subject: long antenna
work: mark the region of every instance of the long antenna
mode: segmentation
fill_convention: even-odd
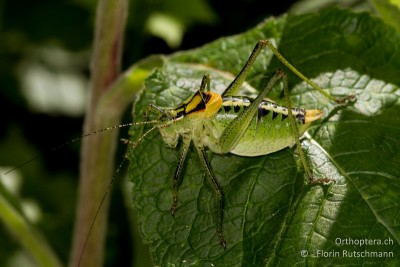
[[[79,141],[86,137],[101,133],[106,131],[113,130],[118,128],[122,128],[137,125],[150,124],[154,124],[159,122],[158,120],[154,120],[152,121],[148,121],[132,123],[128,123],[112,126],[102,129],[89,133],[83,135],[67,141],[56,146],[48,150],[48,152],[53,152],[59,149],[71,144]],[[6,175],[40,158],[41,156],[42,155],[38,154],[28,160],[21,163],[12,168],[4,173],[4,175]]]
[[[78,267],[79,267],[81,262],[83,258],[84,253],[86,249],[89,238],[101,209],[105,201],[105,200],[109,193],[115,181],[118,174],[119,174],[120,170],[127,159],[129,155],[141,142],[144,138],[146,136],[151,132],[159,127],[164,127],[170,124],[160,125],[155,125],[150,129],[143,134],[137,141],[133,142],[129,141],[130,140],[122,139],[122,141],[126,144],[127,144],[131,145],[129,150],[125,154],[123,159],[116,170],[103,196],[98,208],[92,221],[88,232],[81,252],[78,263]],[[147,122],[131,123],[134,125],[142,124],[146,124],[158,122],[159,121],[151,121]]]

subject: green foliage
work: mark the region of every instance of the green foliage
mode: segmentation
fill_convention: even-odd
[[[373,0],[371,1],[383,20],[394,27],[399,31],[400,29],[400,1],[398,0]]]
[[[150,244],[155,264],[163,266],[250,266],[304,265],[320,266],[328,263],[340,265],[398,265],[400,252],[399,198],[400,184],[400,143],[400,108],[399,103],[400,35],[393,29],[366,13],[357,14],[340,10],[329,10],[321,13],[270,19],[251,30],[240,35],[221,39],[195,50],[176,54],[167,58],[163,67],[156,70],[147,78],[145,89],[134,107],[135,120],[139,121],[144,110],[150,102],[165,107],[174,107],[191,95],[200,86],[201,76],[207,72],[212,74],[212,89],[221,92],[243,65],[258,39],[272,39],[280,51],[291,63],[307,76],[334,95],[341,96],[356,95],[356,101],[343,106],[330,102],[288,71],[293,104],[310,109],[320,108],[324,111],[323,119],[311,127],[308,138],[303,142],[316,177],[327,177],[337,182],[326,185],[308,185],[298,162],[294,149],[286,149],[266,156],[250,158],[208,153],[210,162],[224,193],[224,235],[227,242],[226,251],[220,246],[215,232],[217,201],[213,188],[200,164],[196,151],[189,152],[180,187],[178,207],[175,217],[171,216],[172,193],[171,186],[177,162],[177,150],[165,147],[158,133],[150,134],[132,154],[130,172],[133,188],[134,205],[139,211],[140,228],[145,241]],[[248,80],[252,88],[262,88],[271,72],[284,66],[266,50],[258,59]],[[318,256],[318,250],[342,253],[346,251],[370,251],[393,252],[394,257],[334,257],[326,258]],[[354,245],[338,244],[338,238],[393,240],[388,245]],[[133,140],[142,134],[144,129],[134,129]],[[272,96],[279,96],[281,88],[277,88]],[[303,258],[300,251],[307,251],[308,256]]]

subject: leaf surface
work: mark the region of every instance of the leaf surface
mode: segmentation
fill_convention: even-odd
[[[180,183],[178,208],[175,217],[171,216],[172,182],[178,158],[178,148],[167,148],[157,132],[150,133],[132,153],[130,174],[133,185],[134,206],[138,209],[141,229],[145,241],[150,244],[156,266],[278,266],[339,264],[343,266],[392,265],[400,264],[400,195],[400,108],[399,104],[400,36],[394,29],[366,13],[355,13],[339,10],[329,10],[316,14],[272,18],[243,34],[220,39],[198,49],[169,56],[162,68],[157,69],[147,78],[145,88],[134,108],[135,121],[140,121],[148,104],[153,103],[161,107],[176,107],[199,89],[202,75],[209,72],[212,76],[211,89],[221,93],[242,67],[259,39],[271,40],[281,53],[300,71],[335,96],[355,95],[357,100],[341,107],[313,90],[293,74],[287,71],[293,105],[311,109],[322,109],[325,116],[318,122],[313,124],[302,143],[316,177],[333,179],[337,182],[326,185],[308,185],[293,147],[260,157],[241,157],[230,154],[225,155],[207,154],[224,196],[224,210],[223,233],[228,245],[226,251],[220,246],[216,232],[217,199],[213,188],[201,165],[195,150],[189,151]],[[243,89],[243,94],[252,95],[266,84],[268,77],[278,68],[286,68],[266,49],[260,54],[247,80],[250,85]],[[137,140],[145,129],[137,127],[132,130],[132,140]],[[276,100],[282,95],[281,87],[277,85],[270,96]],[[366,255],[365,252],[385,252],[387,256]],[[372,240],[376,244],[364,244],[365,240]],[[354,251],[360,254],[350,256]]]

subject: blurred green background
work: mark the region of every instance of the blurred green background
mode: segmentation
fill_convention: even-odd
[[[0,141],[1,193],[4,187],[16,197],[16,208],[23,210],[32,223],[41,231],[63,262],[68,263],[75,210],[79,157],[79,143],[69,145],[50,153],[50,149],[68,140],[80,136],[89,78],[89,66],[96,6],[96,0],[7,0],[0,0],[0,101],[1,114]],[[194,0],[189,1],[183,0],[131,0],[130,4],[123,59],[123,70],[140,59],[155,53],[169,54],[176,51],[194,48],[220,37],[239,33],[251,28],[271,15],[277,16],[287,12],[307,12],[337,4],[355,9],[371,9],[367,1],[306,1],[301,5],[295,1],[283,0],[267,5],[265,0],[236,0],[228,1]],[[139,265],[139,260],[146,248],[138,247],[140,243],[139,236],[134,230],[135,218],[126,211],[132,212],[128,198],[130,188],[120,179],[113,190],[107,246],[106,266],[127,266],[126,262],[143,266],[150,264],[146,259]],[[0,225],[0,266],[34,266],[27,255],[20,248],[18,242]],[[3,175],[7,170],[36,156],[37,159],[7,175]],[[128,110],[125,121],[130,121]],[[117,164],[122,160],[120,155],[116,160]],[[120,154],[125,150],[121,145]],[[138,237],[133,240],[132,235]]]

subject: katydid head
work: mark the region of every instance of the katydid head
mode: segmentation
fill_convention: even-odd
[[[221,95],[218,94],[213,92],[206,92],[202,94],[207,94],[208,98],[208,102],[206,104],[205,111],[204,109],[204,114],[206,118],[209,118],[213,116],[218,112],[222,105],[222,99]]]
[[[201,119],[204,118],[209,118],[213,116],[218,112],[222,105],[222,96],[214,92],[206,92],[202,90],[198,90],[195,94],[179,106],[177,108],[165,110],[166,115],[169,120],[178,120],[184,117],[197,118]]]

